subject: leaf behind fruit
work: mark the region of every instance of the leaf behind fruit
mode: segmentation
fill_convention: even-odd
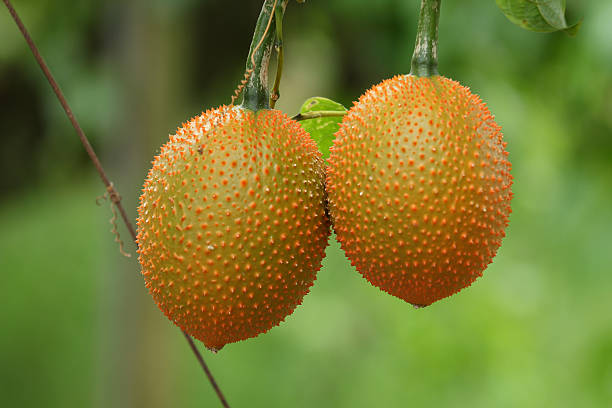
[[[323,117],[311,119],[307,119],[300,122],[302,126],[310,135],[313,140],[317,143],[319,150],[326,161],[329,156],[329,151],[342,120],[342,116],[334,116],[332,117]],[[343,105],[327,98],[321,97],[313,97],[306,100],[300,109],[300,114],[319,111],[341,111],[346,112],[347,110]]]

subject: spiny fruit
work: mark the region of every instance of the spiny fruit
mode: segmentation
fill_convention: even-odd
[[[331,217],[337,237],[351,262],[368,281],[379,288],[416,306],[425,306],[467,287],[479,276],[491,261],[501,243],[510,212],[512,178],[501,131],[487,108],[478,97],[455,81],[440,76],[422,77],[403,75],[384,81],[364,94],[344,118],[331,151],[327,180]]]
[[[211,349],[218,350],[226,344],[256,336],[277,325],[299,305],[312,284],[321,265],[329,233],[329,222],[325,212],[324,164],[315,144],[296,122],[276,110],[262,110],[256,113],[245,109],[224,106],[204,113],[182,126],[161,149],[145,181],[138,211],[138,252],[146,284],[159,307],[170,320]]]

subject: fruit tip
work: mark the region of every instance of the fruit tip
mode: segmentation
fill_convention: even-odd
[[[218,346],[214,347],[210,346],[206,346],[207,349],[214,354],[216,354],[225,346],[221,345],[223,346]]]

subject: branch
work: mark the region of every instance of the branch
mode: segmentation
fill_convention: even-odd
[[[124,222],[130,234],[135,242],[137,238],[136,231],[130,221],[124,208],[121,203],[121,199],[118,193],[109,179],[101,163],[73,113],[67,101],[36,46],[33,41],[28,31],[9,0],[3,0],[4,3],[27,43],[41,69],[68,117],[89,157],[94,165],[100,177],[106,188],[112,202],[119,211]],[[221,403],[226,408],[230,408],[226,400],[193,340],[188,334],[183,331],[184,335],[202,368],[207,376]]]

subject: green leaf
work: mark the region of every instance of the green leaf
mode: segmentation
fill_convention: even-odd
[[[308,132],[313,140],[317,143],[319,150],[322,154],[324,159],[329,158],[329,150],[333,143],[335,135],[339,128],[339,125],[344,116],[339,115],[337,116],[323,117],[301,120],[300,123],[304,129]],[[328,111],[347,112],[346,108],[341,104],[329,99],[321,97],[312,97],[305,101],[300,110],[300,114],[304,114],[312,112],[323,111]]]
[[[577,32],[582,22],[580,21],[570,26],[566,23],[565,14],[566,0],[495,0],[498,6],[510,21],[528,30],[538,32],[548,32],[563,31],[573,37]]]

